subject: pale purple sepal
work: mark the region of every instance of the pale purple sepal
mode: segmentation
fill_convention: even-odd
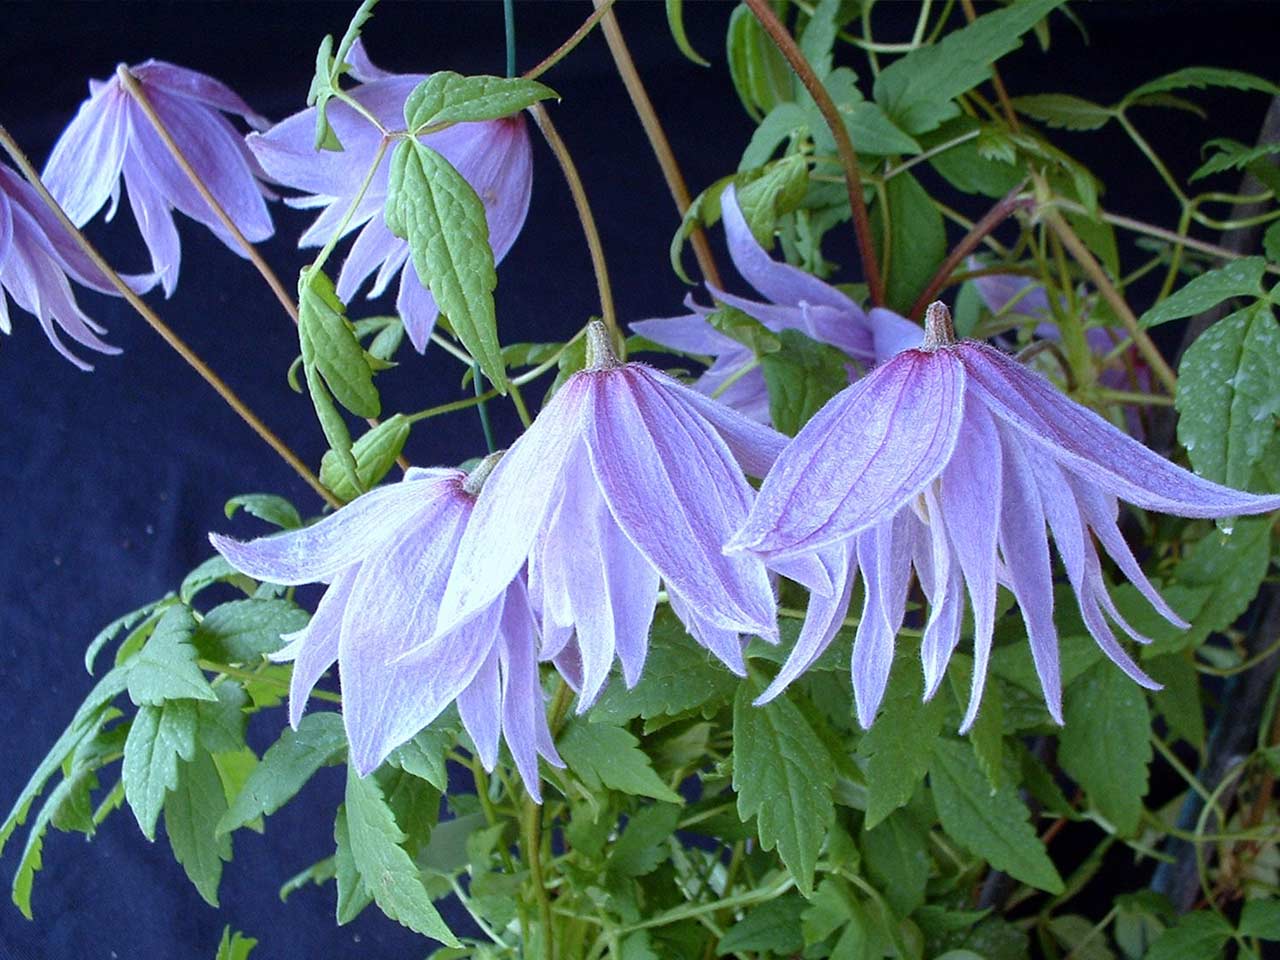
[[[115,77],[91,84],[91,94],[55,144],[42,176],[47,187],[77,225],[83,225],[110,201],[109,219],[115,213],[122,176],[133,212],[151,257],[152,268],[169,296],[178,280],[181,253],[172,213],[174,208],[205,225],[239,256],[246,254],[174,159],[142,108]],[[267,122],[224,84],[200,73],[152,59],[130,69],[163,124],[197,174],[246,239],[255,243],[271,237],[273,230],[258,166],[240,134],[223,114],[239,115],[252,127],[264,127]]]

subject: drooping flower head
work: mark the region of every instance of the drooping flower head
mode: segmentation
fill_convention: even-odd
[[[439,628],[448,630],[477,616],[528,566],[530,595],[542,627],[544,658],[555,658],[579,692],[579,710],[591,704],[605,682],[616,653],[628,686],[639,679],[661,579],[672,606],[696,638],[735,672],[744,673],[740,633],[776,637],[775,602],[765,566],[752,557],[724,557],[720,545],[745,518],[755,493],[742,473],[764,474],[786,439],[642,364],[618,362],[601,323],[588,327],[588,368],[571,377],[496,467],[478,501],[474,517],[463,536],[442,605]]]
[[[312,526],[244,543],[213,534],[210,541],[236,569],[261,580],[290,585],[324,581],[330,584],[307,628],[292,636],[275,658],[294,660],[290,700],[290,720],[296,727],[315,682],[336,661],[338,665],[352,765],[365,776],[454,701],[485,769],[494,770],[500,738],[505,739],[530,795],[540,798],[537,756],[562,767],[548,727],[538,668],[538,637],[523,577],[514,577],[462,627],[437,633],[437,609],[478,492],[493,464],[490,457],[468,475],[453,469],[411,469],[402,481],[369,492]]]
[[[41,178],[75,224],[84,225],[110,200],[109,219],[115,215],[122,177],[132,211],[166,295],[174,292],[182,253],[172,211],[176,209],[208,227],[236,254],[246,255],[170,153],[158,131],[117,74],[105,81],[90,81],[90,95],[56,143]],[[125,69],[137,81],[160,120],[204,184],[248,240],[255,243],[271,237],[273,228],[259,180],[260,170],[239,133],[224,114],[238,115],[255,129],[269,125],[226,85],[204,74],[162,61],[151,60]]]
[[[874,308],[867,313],[847,295],[797,267],[774,261],[756,239],[738,205],[735,188],[731,184],[721,195],[721,209],[730,256],[738,272],[769,302],[764,303],[733,295],[708,284],[715,299],[740,310],[775,332],[794,328],[815,340],[837,347],[864,366],[881,362],[899,351],[919,344],[922,328],[886,308]],[[760,422],[769,423],[769,400],[764,376],[759,368],[740,373],[754,358],[750,348],[715,329],[707,318],[715,309],[701,306],[689,299],[685,300],[692,313],[676,317],[642,320],[629,325],[633,331],[660,345],[691,355],[714,357],[714,362],[693,386],[702,393],[715,395],[725,404]]]
[[[50,343],[64,357],[82,370],[92,370],[92,366],[72,353],[59,336],[59,330],[80,345],[104,354],[116,354],[121,351],[99,339],[105,330],[86,315],[77,303],[69,279],[99,292],[114,294],[118,292],[74,243],[31,186],[9,168],[0,166],[0,334],[12,332],[5,292],[19,308],[35,316]],[[136,289],[144,289],[154,281],[149,277],[127,278]]]
[[[267,173],[279,183],[305,192],[307,196],[285,200],[290,206],[321,209],[321,213],[299,240],[300,247],[324,245],[338,229],[378,153],[383,138],[379,129],[344,102],[330,101],[326,116],[343,147],[341,152],[315,150],[315,108],[296,113],[261,135],[251,135],[247,142]],[[491,121],[460,123],[420,138],[423,142],[444,156],[473,187],[485,206],[491,244],[496,262],[506,255],[524,223],[531,197],[532,155],[526,123],[521,115]],[[391,153],[388,149],[344,232],[360,230],[337,279],[337,294],[348,303],[371,275],[377,273],[368,297],[379,297],[398,274],[400,279],[396,308],[417,351],[424,351],[438,314],[438,307],[410,261],[408,242],[392,234],[382,218],[387,196]],[[351,52],[352,75],[364,82],[349,94],[388,130],[404,130],[404,102],[427,74],[391,74],[372,66],[358,41]]]
[[[1108,592],[1093,537],[1153,607],[1171,623],[1186,627],[1145,576],[1117,527],[1118,499],[1147,509],[1189,517],[1220,517],[1280,510],[1280,497],[1251,495],[1204,480],[1162,458],[1097,415],[1064,396],[1051,383],[986,343],[955,341],[946,307],[936,303],[929,308],[924,344],[898,355],[832,399],[797,435],[769,474],[746,524],[726,549],[776,562],[810,554],[849,580],[861,569],[867,598],[853,651],[853,681],[859,721],[869,726],[883,695],[913,567],[931,607],[922,642],[926,697],[932,695],[959,640],[965,590],[974,615],[974,684],[963,727],[977,717],[992,643],[997,583],[1006,585],[1017,599],[1050,715],[1061,723],[1061,692],[1047,531],[1051,532],[1088,630],[1104,652],[1136,682],[1156,688],[1119,643],[1107,618],[1140,643],[1143,639],[1123,618]],[[826,598],[815,593],[800,639],[766,699],[801,672],[831,641],[849,604],[849,589]]]

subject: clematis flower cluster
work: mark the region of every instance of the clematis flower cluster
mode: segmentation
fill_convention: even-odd
[[[299,240],[300,247],[322,246],[336,234],[353,202],[360,197],[342,234],[360,231],[337,278],[337,295],[348,303],[371,276],[375,276],[368,298],[380,296],[398,275],[400,280],[395,307],[416,350],[424,351],[439,312],[431,293],[416,274],[406,241],[392,234],[381,217],[389,189],[390,151],[386,152],[366,186],[364,181],[384,145],[381,129],[346,103],[334,101],[327,105],[327,120],[343,146],[341,153],[315,150],[316,108],[300,111],[263,133],[249,136],[247,144],[268,174],[278,183],[305,192],[305,196],[285,200],[288,205],[304,209],[321,208],[321,213]],[[472,186],[484,203],[494,261],[500,261],[512,246],[523,225],[531,197],[532,157],[526,121],[519,115],[491,121],[460,123],[420,138],[445,157]],[[362,82],[349,95],[386,130],[404,130],[403,108],[411,92],[428,76],[424,74],[392,74],[375,67],[358,41],[350,52],[351,75]]]

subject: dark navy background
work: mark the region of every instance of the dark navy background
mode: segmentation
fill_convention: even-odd
[[[0,341],[0,682],[0,805],[5,811],[93,682],[80,665],[83,647],[103,623],[169,590],[208,554],[206,531],[259,532],[256,520],[225,521],[221,505],[236,492],[269,491],[288,495],[307,513],[319,509],[315,496],[121,302],[84,293],[80,299],[125,353],[98,358],[93,374],[81,374],[52,352],[33,319],[13,310],[14,334]],[[0,897],[0,960],[212,956],[224,922],[261,939],[260,958],[400,958],[425,954],[424,942],[371,909],[347,928],[334,926],[332,886],[304,888],[282,906],[275,894],[284,879],[332,851],[332,812],[342,796],[340,772],[327,769],[293,804],[268,820],[265,837],[240,831],[222,882],[220,912],[201,902],[162,840],[149,845],[126,810],[110,817],[90,844],[73,835],[50,833],[34,895],[35,925]],[[39,164],[85,95],[87,78],[109,76],[116,63],[166,58],[227,80],[260,112],[278,119],[302,107],[320,37],[343,30],[354,3],[46,3],[0,4],[0,118]],[[552,112],[582,171],[600,227],[622,319],[675,314],[686,290],[667,267],[667,245],[678,219],[600,35],[595,34],[544,79],[565,97]],[[1275,9],[1249,4],[1073,4],[1090,31],[1090,46],[1058,15],[1049,55],[1031,43],[1003,69],[1014,94],[1066,90],[1107,102],[1158,74],[1195,62],[1248,69],[1277,78],[1267,42],[1277,27]],[[194,225],[179,218],[185,253],[175,297],[149,299],[165,319],[308,461],[316,463],[324,447],[307,400],[289,391],[282,377],[297,350],[293,327],[251,267]],[[722,52],[729,3],[686,3],[690,39],[714,66],[703,71],[682,58],[668,37],[661,3],[623,3],[622,24],[694,193],[732,169],[753,128],[732,90]],[[499,271],[498,310],[503,341],[563,339],[598,308],[589,263],[567,190],[535,131],[535,186],[528,223]],[[373,60],[390,69],[501,73],[504,64],[501,6],[493,2],[384,4],[364,33]],[[1195,167],[1199,142],[1221,134],[1252,141],[1266,105],[1265,97],[1197,93],[1191,96],[1214,111],[1208,123],[1182,113],[1148,111],[1138,124],[1175,153],[1181,174]],[[1136,152],[1105,135],[1059,137],[1112,186],[1106,202],[1117,211],[1171,221],[1171,207]],[[401,367],[379,378],[386,410],[410,410],[461,397],[457,363],[434,349],[421,359],[406,350]],[[521,70],[556,47],[591,12],[587,2],[517,2]],[[415,464],[454,463],[482,452],[477,420],[471,411],[420,425],[406,450]],[[291,245],[310,215],[275,206],[278,236],[261,247],[288,284],[309,258]],[[124,208],[119,223],[90,230],[119,269],[141,270],[147,260]],[[905,39],[916,8],[897,4],[877,7],[877,28],[885,40]],[[828,258],[853,262],[849,231],[838,229],[827,246]],[[510,443],[519,425],[501,404],[494,409],[499,443]],[[6,891],[26,834],[18,831],[0,868]],[[268,724],[250,731],[260,747],[279,732]],[[724,261],[725,282],[742,289]],[[353,316],[376,312],[357,301]]]

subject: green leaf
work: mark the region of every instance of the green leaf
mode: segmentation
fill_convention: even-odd
[[[1063,0],[1023,0],[1013,5],[982,16],[965,27],[947,34],[939,43],[920,47],[897,60],[881,71],[874,84],[874,98],[897,124],[910,134],[927,132],[959,113],[959,108],[951,101],[991,77],[991,63],[1021,46],[1021,35],[1030,30],[1060,4]]]
[[[710,66],[710,62],[698,54],[691,44],[685,31],[683,15],[683,0],[666,0],[666,13],[669,27],[677,47],[684,56],[695,64],[705,67]]]
[[[739,818],[744,822],[755,816],[761,850],[776,850],[803,894],[812,892],[814,871],[818,854],[834,817],[835,766],[830,754],[797,707],[784,695],[759,708],[751,702],[762,690],[755,680],[739,683],[733,709],[733,779]]]
[[[380,400],[372,380],[373,370],[352,326],[346,318],[344,304],[337,296],[332,282],[322,270],[307,269],[301,273],[298,286],[299,302],[299,318],[298,329],[303,362],[309,374],[314,371],[320,375],[335,399],[354,414],[363,417],[377,417],[380,413]]]
[[[195,626],[194,620],[186,607],[178,606],[167,609],[144,648],[129,662],[127,688],[131,700],[138,706],[149,705],[158,706],[171,699],[216,700],[216,695],[196,663],[196,651],[190,642]]]
[[[395,464],[411,431],[412,423],[402,414],[396,414],[365,433],[353,444],[351,453],[354,458],[359,487],[350,483],[337,454],[331,450],[325,453],[321,463],[320,481],[343,501],[350,502],[364,490],[371,489],[381,481]]]
[[[1280,220],[1271,224],[1264,233],[1263,240],[1263,246],[1267,259],[1273,264],[1280,264]]]
[[[457,739],[459,729],[451,719],[438,718],[413,738],[400,746],[389,756],[387,762],[418,778],[426,781],[442,792],[447,792],[448,782],[446,755]]]
[[[925,902],[925,888],[931,869],[931,862],[928,852],[928,833],[908,810],[896,810],[873,829],[863,832],[859,838],[867,873],[884,893],[886,900],[900,916],[908,916]]]
[[[1265,270],[1265,260],[1261,257],[1250,257],[1229,263],[1222,267],[1205,273],[1191,280],[1179,289],[1144,313],[1140,318],[1141,325],[1148,328],[1172,320],[1192,316],[1206,311],[1227,299],[1238,296],[1260,297],[1262,276]]]
[[[1021,182],[1025,175],[1021,167],[1008,159],[983,156],[983,135],[988,129],[972,118],[962,116],[948,122],[921,140],[926,148],[935,148],[966,133],[977,131],[979,136],[956,144],[930,157],[930,165],[954,187],[964,192],[995,198],[1002,198]],[[954,313],[958,321],[961,312],[958,301]]]
[[[829,400],[848,385],[847,358],[839,349],[814,341],[797,330],[782,330],[778,334],[784,349],[761,356],[760,363],[769,393],[771,419],[776,429],[793,437],[805,423]]]
[[[662,607],[655,615],[643,674],[635,687],[628,689],[621,683],[610,683],[586,717],[593,723],[619,724],[636,717],[647,719],[659,716],[673,716],[701,707],[727,702],[739,682],[689,636],[683,625],[667,607]]]
[[[1183,634],[1183,642],[1177,649],[1198,645],[1212,633],[1225,629],[1241,616],[1252,601],[1268,568],[1271,545],[1269,517],[1237,519],[1231,532],[1212,530],[1192,547],[1176,571],[1177,583],[1188,588],[1201,588],[1203,598],[1198,607],[1187,616],[1193,628]],[[1153,645],[1144,649],[1154,655],[1170,651]]]
[[[946,234],[943,219],[927,193],[912,173],[901,173],[887,182],[885,188],[888,215],[891,228],[888,251],[881,250],[885,210],[877,203],[872,209],[873,237],[877,239],[878,251],[886,273],[886,297],[888,306],[901,313],[905,313],[933,276],[946,254]]]
[[[363,884],[386,915],[419,934],[436,939],[449,946],[460,945],[437,912],[425,887],[419,870],[402,845],[407,838],[399,827],[374,777],[361,778],[349,766],[345,798],[346,820],[352,859]]]
[[[1061,893],[1064,888],[1061,878],[1029,822],[1029,812],[1013,786],[1007,784],[994,792],[978,765],[976,757],[968,744],[952,739],[938,739],[934,745],[930,777],[935,803],[944,830],[958,844],[1018,880],[1053,894]]]
[[[194,598],[207,588],[217,583],[224,582],[233,584],[245,592],[250,594],[256,587],[256,582],[251,578],[239,572],[221,555],[215,554],[191,571],[183,580],[180,586],[178,596],[179,602],[189,605]]]
[[[866,774],[868,796],[865,825],[868,830],[874,828],[895,810],[906,805],[929,770],[934,743],[940,734],[945,713],[943,699],[936,697],[927,703],[922,701],[922,683],[919,659],[904,656],[896,659],[877,719],[859,741],[857,753],[867,761]]]
[[[1065,725],[1060,735],[1059,760],[1064,770],[1084,788],[1091,803],[1121,836],[1132,836],[1139,827],[1143,800],[1148,790],[1148,768],[1152,758],[1150,719],[1145,692],[1112,663],[1103,662],[1094,666],[1066,690],[1064,701]]]
[[[257,939],[246,937],[238,932],[232,933],[230,926],[225,926],[215,960],[246,960],[258,943]]]
[[[758,122],[779,103],[792,99],[793,79],[789,65],[746,5],[739,3],[730,17],[726,41],[726,50],[731,79],[747,113]]]
[[[180,760],[194,761],[196,750],[197,718],[194,700],[169,700],[158,706],[140,706],[125,742],[122,775],[126,798],[144,835],[154,841],[156,823],[165,801],[166,794],[178,786]]]
[[[340,926],[352,921],[373,901],[373,897],[362,881],[354,861],[347,822],[345,805],[340,805],[336,814],[334,832],[336,850],[333,859],[337,891],[336,920]]]
[[[359,486],[349,429],[324,383],[323,379],[315,367],[308,365],[305,369],[308,391],[327,443],[338,459],[338,463],[352,486]]]
[[[1258,160],[1265,160],[1280,153],[1280,142],[1263,143],[1252,147],[1227,138],[1215,138],[1205,143],[1205,148],[1216,148],[1216,152],[1200,167],[1189,176],[1189,181],[1194,181],[1227,170],[1241,170]]]
[[[1199,676],[1190,657],[1184,654],[1173,654],[1145,660],[1143,667],[1164,688],[1151,694],[1153,703],[1173,733],[1201,751],[1204,747],[1206,731]]]
[[[221,604],[208,612],[196,628],[191,641],[202,657],[226,664],[255,663],[283,646],[282,635],[302,630],[309,622],[309,614],[291,601],[283,599],[258,599],[250,598]]]
[[[296,529],[302,527],[302,520],[296,508],[285,498],[270,494],[245,494],[230,498],[223,509],[228,520],[233,517],[239,508],[251,515],[286,530]]]
[[[809,12],[809,18],[800,36],[800,44],[801,52],[820,78],[825,78],[832,70],[832,51],[838,31],[837,19],[840,12],[841,0],[820,0]]]
[[[904,154],[910,155],[922,152],[921,144],[896,125],[879,104],[871,101],[861,100],[848,106],[840,106],[839,111],[844,118],[846,128],[860,156],[894,156]],[[825,136],[817,135],[821,139],[825,140]]]
[[[1232,934],[1231,926],[1219,914],[1206,910],[1186,914],[1173,926],[1166,929],[1151,946],[1143,960],[1213,960],[1223,955],[1223,951]]]
[[[1273,83],[1260,77],[1240,71],[1214,67],[1199,66],[1180,69],[1142,85],[1129,93],[1120,104],[1121,109],[1132,104],[1138,97],[1180,89],[1220,87],[1267,93],[1272,96],[1280,95],[1280,88]]]
[[[638,746],[638,740],[625,729],[605,723],[588,723],[582,718],[575,718],[564,729],[556,744],[563,760],[589,790],[597,791],[603,787],[634,795],[645,796],[673,803],[683,803],[682,799],[661,780],[654,771],[649,758]]]
[[[286,728],[276,743],[268,749],[217,826],[218,833],[227,833],[247,824],[261,816],[273,813],[290,800],[320,768],[339,759],[346,747],[346,737],[341,715],[333,712],[315,712],[304,715],[297,730]]]
[[[1268,900],[1255,899],[1246,901],[1241,914],[1238,927],[1239,933],[1243,936],[1273,941],[1280,941],[1280,901],[1272,899]]]
[[[506,393],[506,375],[497,334],[493,294],[497,280],[484,205],[472,187],[444,157],[421,142],[402,140],[393,153],[384,215],[388,228],[397,236],[407,239],[417,277],[427,286],[458,337],[499,392]]]
[[[249,698],[239,683],[229,678],[215,689],[217,700],[212,702],[203,701],[195,702],[199,741],[210,754],[231,754],[245,749],[244,735],[247,718],[244,708]],[[256,765],[256,754],[252,760]]]
[[[801,916],[807,908],[807,902],[803,897],[791,893],[752,907],[743,918],[727,930],[717,944],[717,955],[724,956],[748,951],[767,952],[778,955],[792,955],[802,950],[805,944],[801,932]]]
[[[807,161],[801,156],[791,155],[768,164],[754,178],[740,184],[736,192],[738,203],[744,218],[756,238],[766,249],[772,246],[775,228],[779,217],[796,209],[804,200],[809,185]]]
[[[1075,131],[1087,131],[1102,128],[1115,114],[1112,109],[1069,94],[1051,93],[1016,97],[1012,99],[1012,104],[1017,111],[1050,127]]]
[[[1276,418],[1280,413],[1280,333],[1274,317],[1263,301],[1213,323],[1185,352],[1180,362],[1176,406],[1180,416],[1177,429],[1179,442],[1185,447],[1197,474],[1237,489],[1248,489],[1255,469],[1276,433]]]
[[[753,134],[739,162],[738,173],[744,173],[766,165],[770,160],[779,144],[793,136],[799,135],[808,129],[807,115],[801,106],[790,100],[776,105],[764,118]]]
[[[204,900],[213,906],[218,906],[217,892],[222,872],[222,862],[232,860],[231,837],[217,834],[214,828],[228,808],[214,762],[207,752],[200,750],[190,762],[184,762],[180,767],[177,787],[166,795],[164,803],[165,828],[173,854]]]
[[[629,817],[625,830],[609,852],[608,869],[624,876],[637,877],[651,873],[669,857],[668,841],[672,840],[681,812],[681,807],[671,803],[658,803],[641,809]]]
[[[431,74],[411,92],[404,105],[404,117],[409,130],[420,134],[425,127],[453,123],[495,120],[513,115],[541,100],[559,99],[555,91],[538,82],[522,78],[505,78],[483,75],[465,76],[449,71],[439,71]]]
[[[309,884],[321,886],[335,878],[336,868],[334,856],[329,856],[311,865],[287,880],[281,887],[279,891],[279,897],[282,903],[287,902],[288,898],[293,893]]]
[[[162,613],[162,608],[172,603],[172,593],[159,600],[150,602],[114,620],[106,626],[95,636],[86,649],[84,659],[86,671],[92,675],[95,658],[103,647],[122,631],[127,630],[136,631],[141,628],[151,629]]]

